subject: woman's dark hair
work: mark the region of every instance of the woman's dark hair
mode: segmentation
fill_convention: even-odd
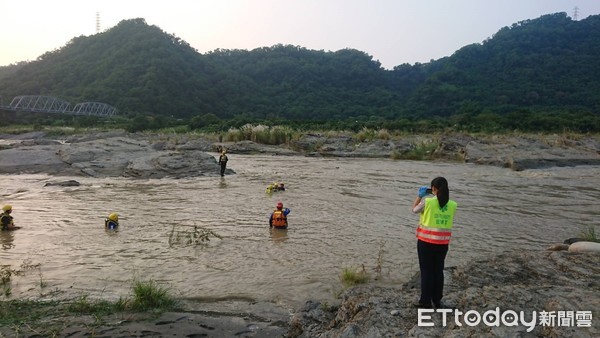
[[[437,177],[432,180],[431,185],[431,186],[436,188],[437,190],[437,196],[438,202],[441,208],[442,208],[448,203],[449,199],[449,191],[448,184],[447,180],[443,177]]]

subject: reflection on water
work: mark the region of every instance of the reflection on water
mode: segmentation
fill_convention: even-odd
[[[0,240],[2,245],[2,249],[5,250],[9,250],[13,248],[14,246],[14,231],[0,231]]]
[[[220,177],[219,184],[219,188],[222,189],[226,189],[228,187],[225,177]]]
[[[286,229],[270,229],[270,233],[271,237],[274,242],[284,242],[288,240],[288,230]]]
[[[231,155],[229,165],[238,174],[190,179],[135,180],[122,178],[73,178],[82,183],[77,187],[43,186],[57,178],[40,175],[0,175],[0,202],[13,204],[15,222],[24,228],[12,233],[2,233],[1,261],[19,266],[25,258],[39,265],[48,288],[64,291],[65,296],[82,294],[116,299],[130,294],[132,280],[138,278],[155,280],[169,286],[179,297],[193,299],[245,299],[268,300],[297,308],[308,299],[333,300],[341,288],[338,276],[344,268],[364,265],[368,269],[377,266],[383,249],[380,284],[400,285],[418,270],[415,233],[418,217],[409,211],[419,186],[430,184],[431,178],[442,175],[448,178],[452,196],[459,204],[447,265],[452,266],[470,259],[508,250],[544,250],[548,244],[577,236],[583,226],[599,224],[600,167],[557,168],[516,172],[501,168],[458,164],[399,161],[384,159],[346,159]],[[190,229],[194,227],[209,229],[223,237],[198,245],[169,245],[169,237],[175,229]],[[278,200],[293,210],[288,231],[269,230],[268,218]],[[12,290],[15,297],[39,294],[39,275],[22,277]],[[104,232],[104,219],[111,211],[120,214],[119,232]],[[286,192],[265,194],[265,186],[274,181],[286,181]]]

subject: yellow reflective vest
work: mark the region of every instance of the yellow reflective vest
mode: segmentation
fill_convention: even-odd
[[[450,199],[447,204],[441,209],[436,196],[432,198],[426,198],[424,208],[420,216],[420,221],[417,230],[417,238],[422,241],[434,244],[449,244],[452,231],[453,220],[457,207],[457,203]]]

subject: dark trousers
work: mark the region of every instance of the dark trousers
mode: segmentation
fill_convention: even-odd
[[[226,167],[226,163],[221,163],[220,166],[221,170],[220,168],[220,172],[221,176],[224,176],[225,171]]]
[[[433,244],[418,240],[417,247],[421,279],[421,294],[419,303],[428,305],[432,303],[438,305],[439,305],[443,296],[444,277],[443,273],[444,267],[444,263],[448,250],[448,245]]]

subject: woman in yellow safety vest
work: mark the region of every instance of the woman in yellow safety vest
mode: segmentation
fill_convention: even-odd
[[[417,231],[417,248],[421,279],[421,293],[419,301],[415,306],[422,308],[443,308],[441,301],[443,294],[444,277],[443,273],[445,257],[447,253],[452,230],[454,216],[457,208],[457,203],[449,198],[448,181],[443,177],[437,177],[431,181],[431,188],[421,187],[413,204],[412,211],[421,215]],[[433,197],[424,198],[432,193]]]

